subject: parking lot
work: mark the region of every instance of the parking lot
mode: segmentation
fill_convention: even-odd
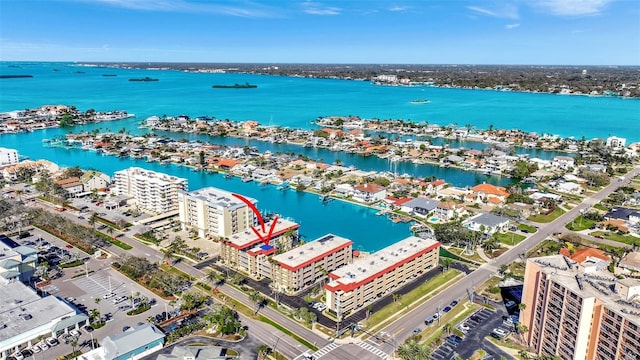
[[[465,335],[462,338],[452,334],[448,336],[443,343],[438,348],[434,349],[431,359],[438,360],[449,360],[457,356],[467,359],[478,349],[484,349],[487,353],[484,359],[499,359],[503,356],[507,358],[513,358],[484,338],[492,334],[494,329],[500,329],[505,332],[506,337],[513,329],[513,325],[507,326],[504,322],[503,316],[507,317],[507,312],[502,309],[494,311],[484,307],[454,326],[454,327]]]
[[[52,340],[49,345],[45,339],[39,343],[45,347],[34,347],[22,354],[25,358],[42,359],[53,359],[72,352],[71,340],[76,339],[79,349],[85,352],[90,349],[92,339],[102,339],[107,336],[121,333],[126,326],[133,326],[145,322],[148,317],[164,312],[175,313],[177,305],[172,306],[166,301],[111,268],[112,258],[99,259],[92,257],[74,247],[68,248],[66,242],[36,228],[27,228],[22,238],[13,237],[18,244],[31,246],[37,248],[40,260],[45,260],[49,253],[61,258],[73,253],[79,259],[83,259],[83,264],[74,268],[60,269],[53,264],[49,273],[52,278],[50,283],[41,289],[44,296],[56,296],[81,311],[89,314],[92,309],[98,310],[101,316],[106,322],[105,326],[95,330],[83,327],[76,333],[63,334],[57,338],[57,344]],[[126,312],[136,303],[131,298],[145,298],[156,303],[151,309],[138,315],[127,316]],[[109,292],[113,295],[105,297]],[[120,299],[115,304],[114,299]]]

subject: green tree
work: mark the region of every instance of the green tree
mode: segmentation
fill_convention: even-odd
[[[272,352],[272,349],[268,346],[264,344],[262,344],[257,347],[258,357],[258,359],[267,359],[268,355]]]

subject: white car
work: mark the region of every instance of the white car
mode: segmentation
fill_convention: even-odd
[[[19,352],[17,352],[11,355],[17,360],[22,360],[24,359],[24,355],[22,353],[18,351]]]
[[[51,347],[44,341],[42,341],[42,342],[38,344],[38,345],[42,351],[45,351],[49,349]]]
[[[59,342],[56,338],[50,337],[49,337],[45,339],[47,345],[51,346],[55,346],[59,344]]]
[[[31,351],[34,353],[39,353],[43,350],[37,345],[34,345],[31,347]]]
[[[495,328],[494,330],[493,328],[492,335],[495,335],[493,336],[501,338],[507,335],[507,332],[504,330],[500,328]]]
[[[466,323],[463,323],[459,325],[459,329],[464,332],[466,333],[467,332],[471,329],[470,328]]]
[[[119,297],[118,297],[114,299],[113,298],[113,303],[116,304],[118,304],[122,302],[127,300],[129,298],[126,296],[121,296]]]
[[[109,299],[115,296],[116,296],[116,294],[112,292],[110,293],[108,293],[104,295],[103,296],[104,299]]]
[[[81,333],[77,330],[74,329],[69,331],[69,334],[75,337],[80,337],[81,335]]]

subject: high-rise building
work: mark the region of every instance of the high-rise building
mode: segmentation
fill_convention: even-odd
[[[17,150],[13,149],[6,148],[0,147],[0,166],[16,164],[19,162],[18,154]]]
[[[114,173],[115,194],[132,196],[138,207],[160,214],[178,210],[178,192],[187,190],[187,179],[177,177],[136,167],[132,167]]]
[[[312,241],[283,253],[273,256],[271,260],[272,268],[271,273],[272,285],[275,289],[288,293],[295,293],[305,289],[313,285],[321,279],[327,277],[328,273],[352,262],[353,258],[352,240],[329,234],[328,234],[316,240]]]
[[[230,192],[220,189],[212,187],[207,187],[195,191],[189,192],[180,191],[178,195],[179,217],[183,229],[191,229],[196,230],[201,238],[209,236],[227,238],[233,234],[242,232],[257,224],[257,217],[249,206],[244,202],[237,198]],[[255,205],[258,201],[252,198],[245,198]]]
[[[524,335],[526,341],[532,350],[539,354],[559,357],[566,360],[573,359],[577,360],[640,359],[640,281],[636,279],[619,279],[605,269],[602,262],[594,258],[578,263],[563,255],[555,255],[528,259],[526,265],[522,302],[525,306],[520,315],[520,323],[528,328]]]
[[[340,316],[356,311],[411,281],[419,275],[436,267],[438,263],[440,243],[433,239],[427,239],[411,236],[363,258],[329,273],[330,282],[324,286],[326,293],[326,302],[328,309],[333,311]]]

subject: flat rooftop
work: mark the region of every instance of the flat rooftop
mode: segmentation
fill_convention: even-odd
[[[215,207],[219,207],[233,210],[247,206],[245,203],[236,197],[231,192],[213,187],[206,187],[188,193],[189,196],[196,198],[205,202],[210,206]],[[251,203],[255,204],[258,202],[255,198],[246,197]]]
[[[411,259],[419,254],[439,247],[440,243],[434,239],[424,239],[413,236],[406,238],[357,261],[331,272],[329,275],[333,280],[326,286],[330,288],[344,287],[348,288],[368,282],[368,280],[390,271],[399,265]]]
[[[14,337],[46,325],[50,325],[54,319],[75,315],[76,311],[69,305],[54,296],[49,296],[42,298],[36,294],[34,290],[19,282],[15,282],[8,284],[0,285],[0,292],[2,295],[0,302],[0,343],[5,341]]]
[[[318,239],[314,240],[281,254],[274,256],[272,259],[277,261],[282,266],[292,271],[294,271],[318,260],[346,247],[353,243],[351,240],[331,234],[328,234]]]
[[[251,229],[244,230],[246,231],[230,235],[229,238],[229,242],[231,246],[237,249],[245,249],[261,242],[263,242],[257,234]],[[282,234],[291,229],[297,229],[300,225],[287,219],[278,218],[272,233],[272,239]],[[263,238],[266,239],[273,223],[273,219],[265,223],[265,231],[262,231],[260,224],[254,227]]]
[[[618,283],[622,284],[628,287],[633,287],[640,286],[640,280],[628,278],[621,281],[608,271],[604,270],[584,272],[584,268],[564,255],[554,255],[528,259],[527,262],[532,262],[541,268],[542,272],[550,276],[552,280],[573,292],[583,298],[590,298],[595,297],[604,303],[606,307],[618,313],[625,318],[640,326],[640,301],[630,301],[621,297],[614,289]]]

